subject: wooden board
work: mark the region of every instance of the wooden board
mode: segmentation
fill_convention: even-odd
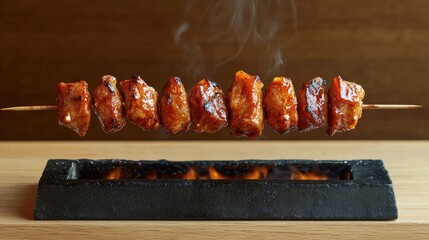
[[[157,142],[0,142],[0,239],[20,239],[24,238],[45,239],[82,239],[86,238],[121,239],[220,239],[228,238],[239,239],[259,239],[263,238],[276,239],[292,238],[301,239],[395,239],[414,238],[421,239],[429,237],[429,141],[299,141],[295,142],[281,141],[218,141],[190,142],[161,141]],[[394,183],[399,211],[399,219],[395,221],[36,221],[32,219],[32,210],[37,189],[37,184],[46,162],[49,158],[87,158],[100,159],[105,158],[144,159],[153,160],[163,158],[174,160],[186,160],[247,159],[252,158],[267,159],[292,158],[305,159],[359,159],[364,158],[383,159]]]

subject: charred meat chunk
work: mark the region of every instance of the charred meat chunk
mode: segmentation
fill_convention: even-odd
[[[262,133],[264,125],[263,96],[262,90],[263,84],[258,76],[253,76],[248,74],[243,71],[239,71],[235,74],[235,78],[231,87],[228,92],[227,102],[228,100],[230,114],[229,119],[229,123],[232,135],[237,137],[240,136],[246,136],[252,139],[258,138]]]
[[[327,94],[325,90],[326,81],[321,78],[317,77],[317,78],[312,79],[305,82],[299,92],[298,103],[298,128],[301,132],[315,129],[326,126],[328,121],[328,103]]]
[[[331,136],[338,132],[348,131],[354,129],[362,115],[362,107],[363,103],[362,101],[365,95],[364,89],[359,85],[352,82],[348,82],[344,80],[339,76],[338,76],[333,79],[333,81],[329,90],[329,103],[330,107],[329,112],[329,126],[327,132],[328,135]]]
[[[228,124],[228,113],[226,105],[225,97],[220,85],[208,79],[204,79],[197,83],[191,90],[189,97],[189,105],[191,113],[191,120],[195,131],[201,133],[203,132],[212,133],[216,132],[224,127]]]
[[[158,94],[155,89],[147,85],[144,81],[140,76],[132,76],[131,79],[125,80],[120,82],[120,87],[124,98],[126,114],[127,118],[133,123],[145,130],[153,130],[158,128],[160,123],[158,112]]]
[[[160,101],[160,110],[162,121],[163,126],[169,134],[174,134],[180,131],[188,131],[191,123],[190,111],[187,98],[188,100],[187,94],[183,85],[180,78],[176,77],[173,77],[169,79],[164,87],[162,95]]]
[[[94,105],[94,110],[100,121],[104,132],[107,133],[112,133],[120,131],[124,127],[126,123],[125,110],[123,104],[122,97],[118,90],[116,86],[117,81],[115,77],[110,75],[103,75],[101,82],[95,89],[93,95]]]
[[[291,80],[287,78],[283,77],[276,77],[268,86],[265,93],[264,100],[265,111],[268,124],[275,130],[281,134],[285,134],[289,132],[297,129],[298,121],[297,105],[297,101],[293,85]]]
[[[57,93],[56,97],[57,107],[57,117],[59,125],[62,125],[71,129],[78,133],[82,138],[88,130],[90,125],[91,111],[91,98],[90,94],[88,90],[88,86],[87,82],[83,81],[72,83],[64,83],[62,82],[57,85]]]

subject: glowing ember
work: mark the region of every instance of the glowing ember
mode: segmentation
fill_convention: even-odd
[[[293,172],[290,179],[293,180],[328,180],[328,176],[317,174],[319,173],[309,172]]]
[[[171,179],[196,180],[257,180],[270,179],[293,180],[300,180],[304,181],[309,180],[346,180],[352,178],[350,171],[343,171],[339,172],[332,169],[316,166],[310,167],[306,165],[292,165],[286,168],[274,165],[245,165],[241,164],[221,165],[190,166],[176,165],[170,168],[165,166],[144,168],[140,169],[126,168],[118,166],[110,170],[105,174],[103,174],[103,178],[108,180],[125,179],[167,180]]]
[[[118,167],[117,167],[111,170],[106,174],[105,179],[113,180],[116,179],[120,179],[122,174],[122,167],[120,166]]]
[[[296,167],[291,167],[292,171],[292,173],[290,179],[293,180],[327,180],[329,179],[327,175],[321,173],[316,171],[301,171],[295,168]]]
[[[184,175],[182,179],[193,180],[197,179],[198,175],[197,177],[197,173],[195,169],[194,168],[190,168],[186,174]]]
[[[266,167],[261,167],[257,166],[252,169],[248,172],[245,173],[241,175],[229,176],[220,173],[212,166],[210,166],[208,170],[210,179],[216,180],[227,179],[247,179],[249,180],[266,179],[268,174],[268,168]]]

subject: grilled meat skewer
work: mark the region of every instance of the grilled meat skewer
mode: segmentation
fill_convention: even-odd
[[[98,118],[101,123],[103,131],[106,133],[112,133],[120,131],[124,127],[126,123],[125,108],[124,108],[122,96],[118,90],[116,86],[117,79],[110,75],[104,75],[99,85],[95,89],[93,93],[93,108]]]
[[[255,139],[261,136],[264,125],[263,96],[262,92],[263,84],[258,76],[253,76],[248,74],[243,71],[238,71],[235,76],[235,78],[228,93],[229,115],[229,124],[232,136],[246,136],[251,139]]]
[[[88,83],[82,80],[78,82],[72,83],[64,83],[62,82],[57,85],[57,93],[56,97],[57,105],[57,117],[59,125],[67,127],[75,131],[82,137],[86,134],[90,126],[91,114],[91,98],[90,94],[88,90]]]
[[[264,98],[264,106],[267,120],[268,124],[275,130],[281,134],[285,134],[290,132],[296,130],[298,125],[298,116],[297,107],[298,105],[293,85],[291,80],[287,78],[281,77],[276,77],[267,87]]]
[[[146,84],[143,79],[140,78],[140,76],[132,76],[131,79],[125,80],[120,82],[121,91],[123,95],[124,99],[125,106],[126,112],[126,117],[133,123],[145,130],[154,130],[158,128],[160,123],[160,120],[158,112],[158,94],[155,89]]]
[[[191,115],[191,120],[195,131],[201,133],[203,132],[212,133],[216,132],[224,127],[228,124],[228,112],[225,99],[224,94],[219,84],[212,81],[208,79],[203,79],[194,86],[191,90],[189,97],[189,104]]]
[[[180,131],[186,132],[190,129],[191,120],[187,94],[183,85],[180,78],[176,77],[173,77],[169,79],[164,87],[161,99],[160,100],[160,113],[163,127],[169,132],[167,133],[174,134]]]
[[[300,132],[308,131],[311,130],[326,126],[328,122],[328,103],[326,87],[326,81],[319,77],[309,80],[304,83],[299,91],[298,104],[298,128]]]
[[[192,121],[196,132],[214,133],[229,123],[232,136],[246,136],[252,139],[259,137],[262,133],[265,114],[269,125],[281,134],[285,134],[298,128],[301,132],[323,127],[329,124],[327,134],[331,136],[338,132],[353,130],[362,114],[362,109],[408,109],[421,108],[421,105],[362,104],[365,93],[362,87],[355,83],[345,81],[339,76],[335,77],[329,90],[329,99],[326,89],[326,82],[320,78],[315,78],[305,82],[296,96],[291,80],[283,77],[277,77],[268,85],[264,97],[262,93],[263,84],[257,76],[252,76],[242,71],[238,71],[225,99],[222,91],[219,85],[207,79],[202,80],[193,87],[188,98],[182,83],[178,77],[170,78],[164,88],[161,100],[158,102],[158,93],[138,76],[120,82],[121,92],[116,87],[116,80],[113,76],[107,75],[103,76],[101,82],[94,91],[94,98],[93,107],[106,133],[116,132],[123,128],[126,118],[138,126],[146,130],[157,129],[161,122],[168,132],[173,134],[179,131],[188,131]],[[73,83],[58,83],[57,88],[57,105],[12,107],[0,109],[10,111],[47,110],[56,110],[59,124],[67,127],[77,132],[80,136],[84,136],[89,128],[91,117],[91,97],[88,91],[88,85],[84,80]]]
[[[327,132],[328,136],[333,136],[336,132],[340,132],[347,131],[354,129],[362,115],[362,109],[363,103],[362,101],[365,95],[365,90],[358,84],[351,82],[344,81],[339,75],[333,79],[333,81],[329,90],[329,103],[330,107],[329,112],[329,126]]]

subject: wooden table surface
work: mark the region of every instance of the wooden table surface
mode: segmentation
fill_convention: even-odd
[[[276,141],[248,141],[184,142],[163,141],[155,142],[0,142],[0,239],[24,238],[45,239],[94,239],[98,238],[109,239],[242,239],[283,239],[287,238],[306,239],[429,239],[429,141]],[[53,158],[91,158],[95,159],[108,158],[120,158],[136,160],[142,159],[153,160],[163,158],[174,160],[187,160],[246,159],[250,158],[271,159],[283,158],[288,159],[383,159],[393,181],[399,212],[399,219],[394,221],[36,221],[32,219],[32,211],[37,190],[37,184],[47,160]]]

